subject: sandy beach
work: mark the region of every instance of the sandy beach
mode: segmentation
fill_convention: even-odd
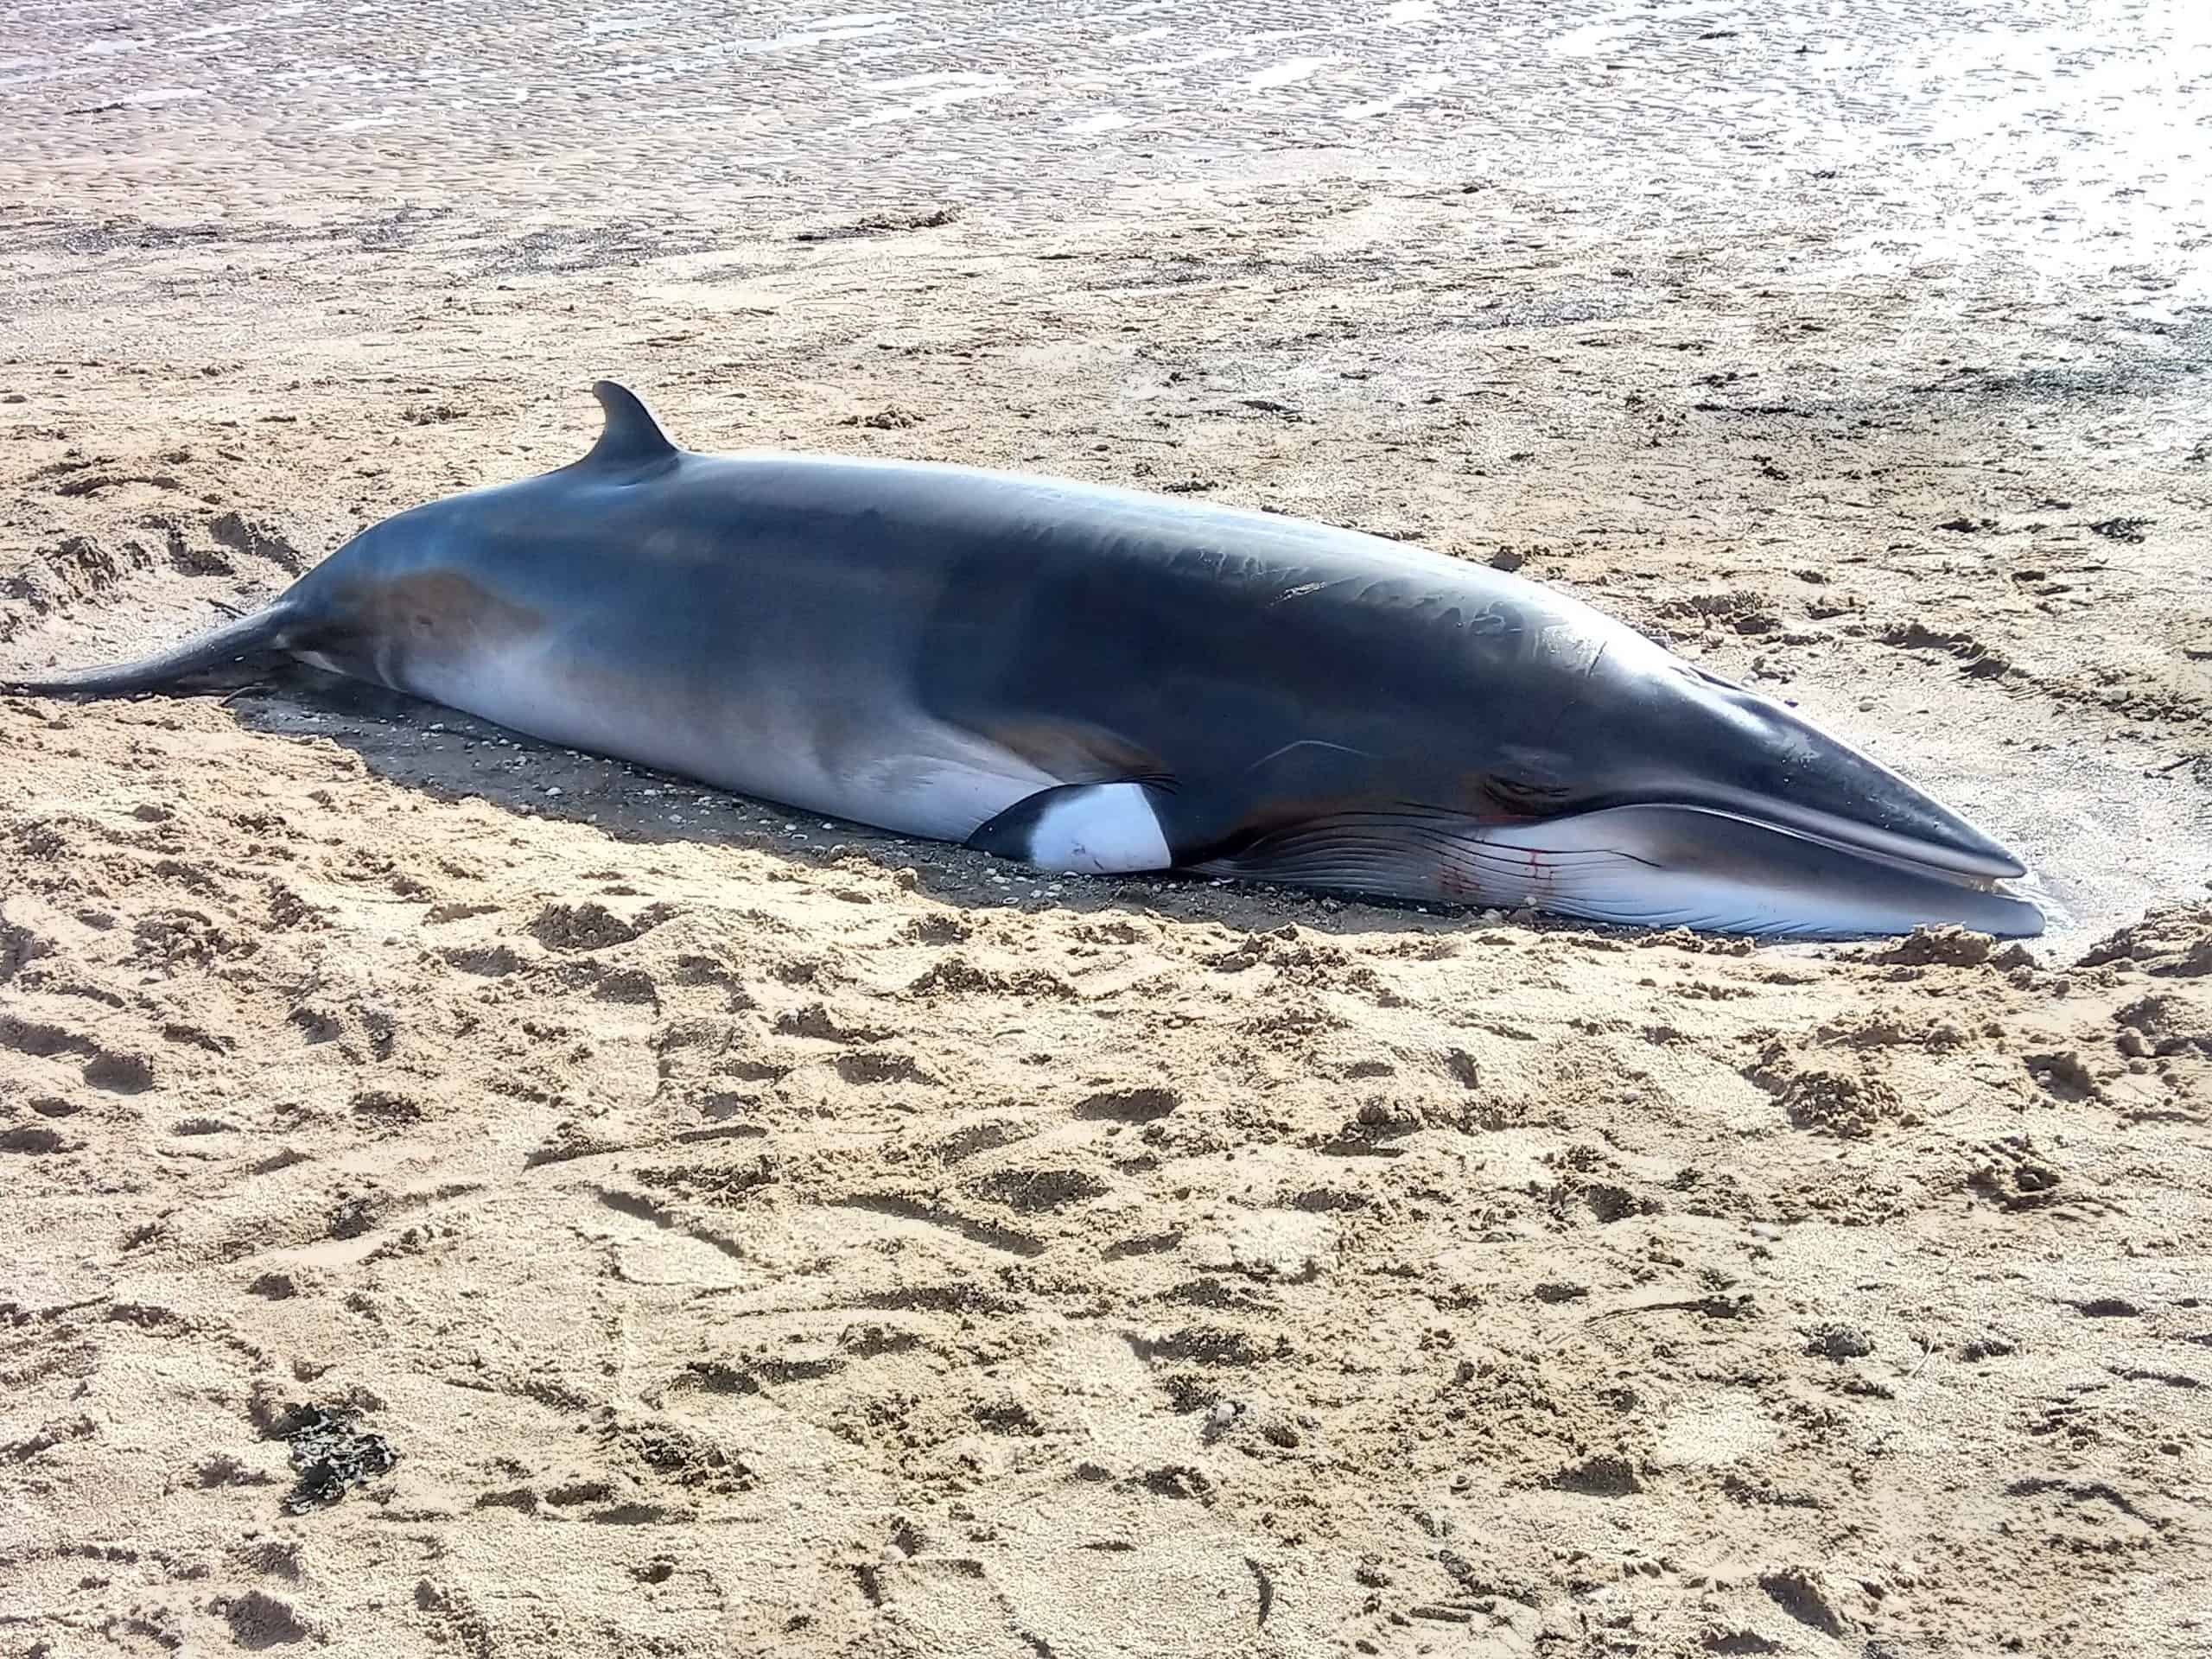
[[[1175,880],[1064,880],[573,753],[302,668],[231,676],[221,696],[0,706],[0,1655],[639,1656],[2190,1656],[2212,1638],[2212,23],[2124,0],[1812,6],[961,4],[918,13],[639,6],[81,4],[0,22],[0,671],[111,660],[264,601],[365,524],[433,496],[569,462],[595,433],[594,376],[626,381],[692,448],[792,448],[1011,466],[1306,514],[1550,582],[1814,715],[2024,850],[2050,931],[2020,946],[1961,935],[1787,949]]]

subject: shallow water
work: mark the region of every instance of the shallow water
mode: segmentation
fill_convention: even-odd
[[[489,207],[553,199],[702,215],[766,197],[792,212],[918,192],[1030,217],[1081,212],[1099,188],[1267,167],[1399,171],[1577,188],[1591,219],[1842,225],[1871,264],[1974,256],[2049,278],[2145,262],[2171,271],[2177,301],[2204,293],[2212,153],[2212,9],[2137,0],[1819,4],[1291,3],[1251,6],[950,3],[892,12],[769,3],[743,10],[679,5],[389,3],[116,7],[44,0],[0,25],[0,184],[49,202],[88,198],[121,207],[149,175],[187,186],[206,211],[296,195],[301,187]]]

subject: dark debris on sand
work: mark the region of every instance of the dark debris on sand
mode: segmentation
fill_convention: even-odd
[[[299,1515],[337,1503],[349,1489],[392,1470],[399,1454],[381,1434],[362,1430],[353,1417],[318,1406],[304,1405],[291,1408],[272,1431],[272,1436],[289,1442],[291,1460],[299,1475],[296,1485],[283,1503],[287,1514]]]

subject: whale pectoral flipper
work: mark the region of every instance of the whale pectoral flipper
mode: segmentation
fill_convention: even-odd
[[[965,842],[968,848],[1062,873],[1103,874],[1167,869],[1175,862],[1159,811],[1159,785],[1127,780],[1057,785],[1034,792],[1002,810],[978,828]]]

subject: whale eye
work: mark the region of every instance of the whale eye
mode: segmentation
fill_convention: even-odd
[[[1558,811],[1573,793],[1567,786],[1486,773],[1478,784],[1482,792],[1497,809],[1515,817],[1541,817]]]

